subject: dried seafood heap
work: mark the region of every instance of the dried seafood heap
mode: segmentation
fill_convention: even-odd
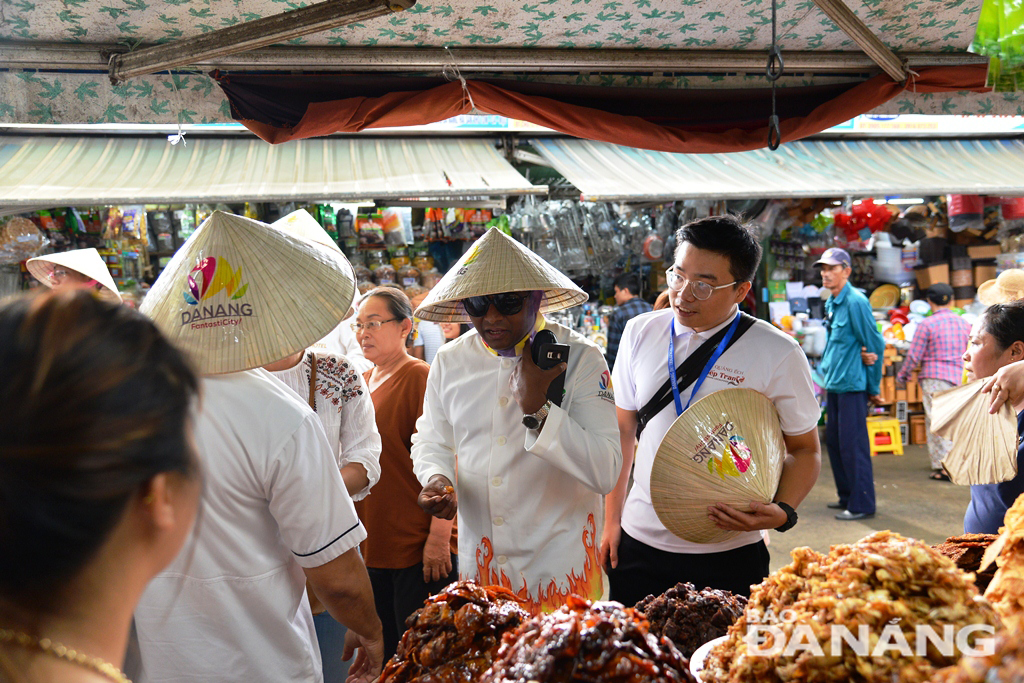
[[[939,671],[933,679],[933,683],[1005,683],[1024,681],[1024,646],[1019,633],[1011,633],[1004,631],[995,636],[994,651],[991,655],[981,656],[964,656],[956,667],[950,667]]]
[[[680,583],[659,596],[649,596],[635,605],[636,611],[646,617],[650,624],[650,632],[668,638],[688,658],[703,644],[726,634],[727,630],[744,612],[747,602],[746,597],[722,590],[707,588],[698,591],[693,583]]]
[[[980,591],[984,591],[993,577],[995,570],[995,566],[991,565],[984,571],[980,571],[980,565],[985,551],[999,537],[991,534],[965,534],[958,536],[950,537],[944,542],[933,547],[945,556],[952,560],[961,571],[975,574],[975,583]]]
[[[986,555],[996,555],[995,562],[998,568],[985,593],[985,597],[991,602],[996,611],[1002,618],[1008,629],[1022,631],[1024,624],[1024,497],[1019,497],[1004,515],[1004,524],[999,537]]]
[[[519,600],[508,590],[495,586],[482,587],[470,581],[461,581],[452,584],[426,601],[425,606],[410,616],[406,623],[409,628],[401,639],[395,655],[386,665],[380,679],[380,683],[403,683],[415,681],[422,683],[468,683],[477,680],[491,664],[503,635],[521,625],[531,615],[519,606]]]
[[[946,654],[923,637],[919,656],[918,644],[919,628],[929,628],[941,635],[948,624],[958,634],[961,628],[975,623],[995,627],[1000,623],[992,608],[980,597],[972,581],[936,550],[888,531],[873,533],[855,544],[833,546],[827,556],[802,547],[792,551],[793,562],[754,587],[745,615],[730,629],[727,640],[712,649],[702,676],[717,683],[762,682],[790,680],[890,682],[896,680],[911,683],[929,680],[937,668],[953,664],[962,653],[952,645]],[[854,647],[836,633],[847,632],[865,645]],[[979,632],[966,640],[971,647],[987,634]],[[894,643],[906,645],[906,652],[900,652],[896,645],[880,651],[876,648]],[[749,632],[765,634],[765,643],[748,636]],[[814,648],[796,647],[805,638]]]
[[[649,632],[647,621],[630,609],[613,602],[591,602],[571,595],[564,606],[552,613],[533,618],[505,637],[491,670],[481,679],[481,683],[570,683],[650,683],[693,682],[694,678],[689,674],[687,661],[669,641],[661,639]]]

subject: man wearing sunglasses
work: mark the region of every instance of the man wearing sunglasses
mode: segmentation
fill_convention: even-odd
[[[667,273],[670,308],[638,316],[626,323],[613,373],[623,465],[615,490],[606,497],[606,519],[600,557],[609,574],[612,599],[630,605],[651,594],[658,595],[681,581],[746,594],[769,573],[769,556],[761,531],[769,529],[788,530],[797,522],[795,509],[813,487],[821,465],[817,427],[820,411],[813,392],[809,367],[797,342],[766,322],[742,317],[737,308],[749,291],[760,260],[761,246],[755,234],[732,216],[717,216],[694,221],[678,230],[675,258]],[[767,396],[777,408],[788,453],[775,499],[770,504],[752,501],[748,511],[710,500],[707,516],[718,528],[739,532],[732,539],[715,543],[694,543],[677,537],[662,524],[653,506],[650,489],[652,465],[661,441],[684,407],[714,392],[735,387],[753,389]],[[675,388],[666,395],[664,388],[678,368],[690,365],[695,369],[676,377]],[[691,354],[702,359],[700,363],[686,363]],[[633,486],[628,489],[632,468]]]
[[[503,586],[518,594],[534,612],[558,608],[570,593],[600,600],[603,590],[597,547],[602,519],[603,495],[612,489],[621,466],[610,377],[601,349],[577,333],[545,319],[543,312],[572,307],[586,301],[587,295],[562,274],[501,231],[492,229],[447,273],[416,311],[417,317],[438,322],[470,322],[474,330],[440,347],[429,372],[423,409],[410,449],[415,472],[423,488],[418,501],[423,509],[446,520],[458,515],[460,577]],[[544,336],[568,347],[568,357],[546,370],[533,361],[533,346],[545,353],[560,350],[543,342]],[[551,384],[564,372],[564,389],[549,395]]]

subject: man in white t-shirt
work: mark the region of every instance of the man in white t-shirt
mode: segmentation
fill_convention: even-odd
[[[721,503],[709,505],[708,516],[721,528],[743,532],[726,542],[702,544],[685,541],[664,528],[653,508],[649,484],[652,466],[659,444],[678,414],[675,401],[649,418],[637,444],[638,414],[668,379],[668,343],[672,340],[676,368],[717,332],[730,326],[739,313],[738,305],[748,293],[760,259],[761,247],[753,233],[730,215],[697,220],[679,229],[674,264],[667,272],[671,308],[640,315],[626,323],[612,376],[624,464],[616,488],[606,499],[605,521],[600,557],[610,576],[611,598],[630,606],[650,594],[658,595],[680,581],[749,595],[750,587],[768,575],[769,555],[761,533],[765,529],[787,530],[796,521],[796,508],[814,485],[820,468],[820,446],[816,427],[820,412],[812,387],[809,366],[797,342],[763,321],[755,321],[714,363],[692,398],[693,385],[679,387],[682,406],[719,390],[735,387],[753,389],[766,395],[778,410],[788,454],[775,500],[769,504],[752,502],[749,514]],[[634,484],[626,495],[635,452]]]

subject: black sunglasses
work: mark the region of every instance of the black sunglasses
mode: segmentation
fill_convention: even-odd
[[[501,293],[494,295],[471,297],[462,300],[462,304],[468,315],[475,317],[485,316],[492,302],[498,313],[507,316],[516,314],[521,311],[527,297],[517,293]]]

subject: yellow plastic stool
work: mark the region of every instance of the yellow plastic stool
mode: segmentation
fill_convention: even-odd
[[[890,452],[896,455],[903,455],[903,446],[900,434],[900,422],[894,419],[883,417],[868,417],[867,423],[870,451],[872,457],[881,452]],[[880,435],[888,435],[891,442],[887,445],[876,445],[876,437]]]

